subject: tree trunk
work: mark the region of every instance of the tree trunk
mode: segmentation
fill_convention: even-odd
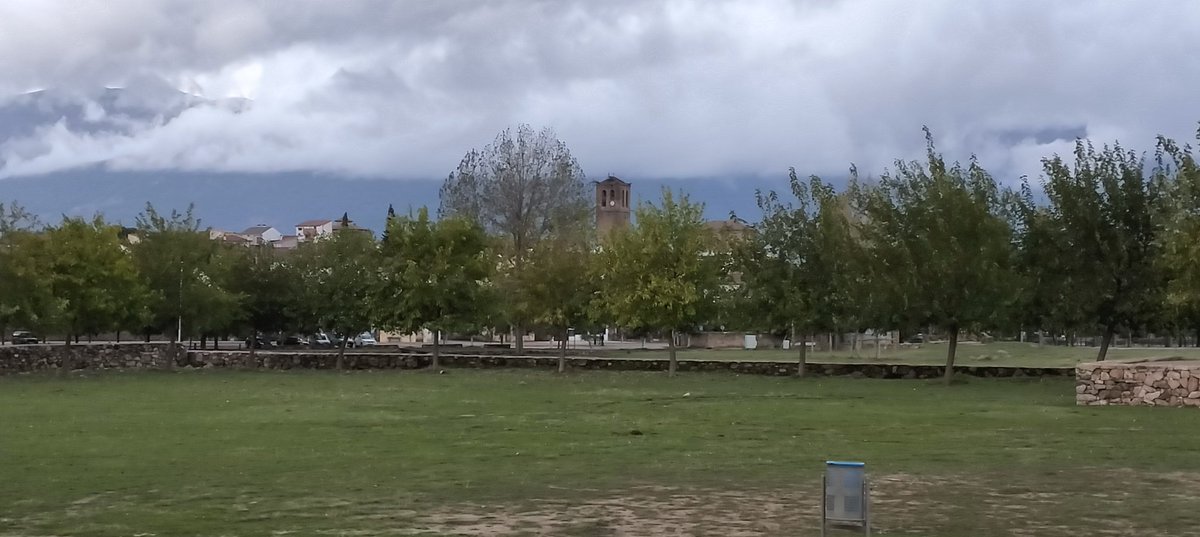
[[[440,368],[440,330],[432,330],[433,336],[432,361],[431,366],[434,370]]]
[[[339,350],[337,355],[336,364],[336,369],[339,371],[345,371],[345,350],[348,344],[349,338],[343,337],[339,345]]]
[[[1115,333],[1115,330],[1110,326],[1106,326],[1104,331],[1100,348],[1097,358],[1097,362],[1105,360],[1109,348]]]
[[[673,328],[670,333],[669,346],[669,362],[668,375],[671,377],[675,376],[677,368],[677,360],[675,338],[676,332]]]
[[[959,336],[959,330],[957,324],[950,325],[949,342],[946,366],[944,376],[945,383],[949,385],[953,379],[954,367]]]
[[[880,334],[876,331],[874,335],[875,337],[875,358],[878,362],[881,358],[881,341]]]
[[[1044,342],[1045,338],[1044,334],[1044,330],[1039,330],[1038,333],[1038,347],[1040,348],[1044,346]]]
[[[518,355],[524,351],[524,337],[525,331],[522,323],[518,323],[513,327],[515,348]],[[435,340],[436,342],[436,335]]]
[[[166,362],[165,367],[169,370],[173,370],[175,366],[175,362],[177,358],[178,350],[178,343],[175,331],[168,334],[169,346],[166,355]]]
[[[121,330],[117,330],[115,336],[116,341],[115,342],[119,344],[121,340]]]
[[[151,339],[151,335],[149,331],[146,331],[144,335],[144,343],[150,343]]]
[[[61,377],[66,377],[73,368],[73,350],[71,349],[72,341],[72,335],[68,333],[65,339],[65,347],[61,360],[59,372]]]
[[[561,374],[565,373],[566,361],[567,348],[568,328],[563,328],[562,333],[562,338],[559,355],[558,366],[558,373]]]
[[[807,351],[807,334],[802,332],[799,336],[799,346],[798,361],[797,376],[803,378],[806,373]],[[793,329],[793,341],[796,341],[795,332]]]
[[[249,346],[249,351],[247,360],[243,363],[243,367],[248,368],[253,368],[256,363],[256,348],[257,338],[251,338]],[[340,365],[338,369],[341,369]]]

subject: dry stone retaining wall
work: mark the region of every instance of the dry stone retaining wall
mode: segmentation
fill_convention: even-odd
[[[70,353],[73,369],[116,369],[161,368],[168,364],[167,344],[96,344],[73,346],[0,346],[0,374],[58,369],[64,353]],[[239,351],[192,350],[185,353],[181,351],[175,362],[176,367],[206,368],[331,369],[336,368],[336,353],[303,351],[265,351],[256,353],[254,364],[248,364],[249,352]],[[809,363],[806,375],[898,379],[927,379],[941,377],[945,367],[932,365],[842,364]],[[509,354],[448,352],[441,356],[442,366],[448,368],[514,368],[553,369],[557,367],[557,357],[545,355],[517,356]],[[427,350],[388,351],[374,350],[369,352],[346,352],[345,361],[347,369],[390,369],[411,370],[428,368],[433,360]],[[796,374],[795,362],[680,360],[678,370],[686,372],[730,372],[740,374],[787,376]],[[666,371],[669,363],[664,359],[650,359],[574,356],[567,359],[569,368],[577,370]],[[955,368],[956,374],[980,377],[1070,377],[1075,371],[1069,368],[981,367],[961,366]]]
[[[59,369],[64,358],[68,358],[73,369],[126,369],[159,368],[166,366],[168,362],[170,345],[165,343],[95,343],[97,344],[57,345],[8,345],[0,346],[0,375],[15,373]],[[183,365],[183,346],[177,346],[177,365]]]
[[[1089,406],[1108,405],[1200,407],[1200,362],[1160,361],[1136,363],[1099,362],[1079,365],[1076,369],[1076,404]]]

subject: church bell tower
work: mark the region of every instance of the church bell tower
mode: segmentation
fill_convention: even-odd
[[[596,223],[597,235],[602,239],[614,230],[629,228],[631,221],[630,195],[631,185],[614,176],[610,175],[606,180],[595,182],[596,194]]]

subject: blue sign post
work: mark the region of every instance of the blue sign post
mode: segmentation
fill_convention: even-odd
[[[870,536],[869,498],[867,481],[865,473],[865,464],[861,462],[827,461],[823,480],[821,510],[821,535],[825,536],[829,525],[861,527],[865,535]]]

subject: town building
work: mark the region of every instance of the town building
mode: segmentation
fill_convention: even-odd
[[[627,229],[631,223],[631,184],[611,175],[606,180],[595,182],[596,224],[597,235],[602,239],[615,230]]]
[[[258,224],[243,231],[241,235],[250,241],[253,245],[267,245],[276,243],[282,239],[282,235],[276,228],[263,224]]]
[[[295,226],[295,233],[298,242],[304,242],[314,240],[331,235],[334,230],[334,221],[327,219],[317,219],[301,222]]]

